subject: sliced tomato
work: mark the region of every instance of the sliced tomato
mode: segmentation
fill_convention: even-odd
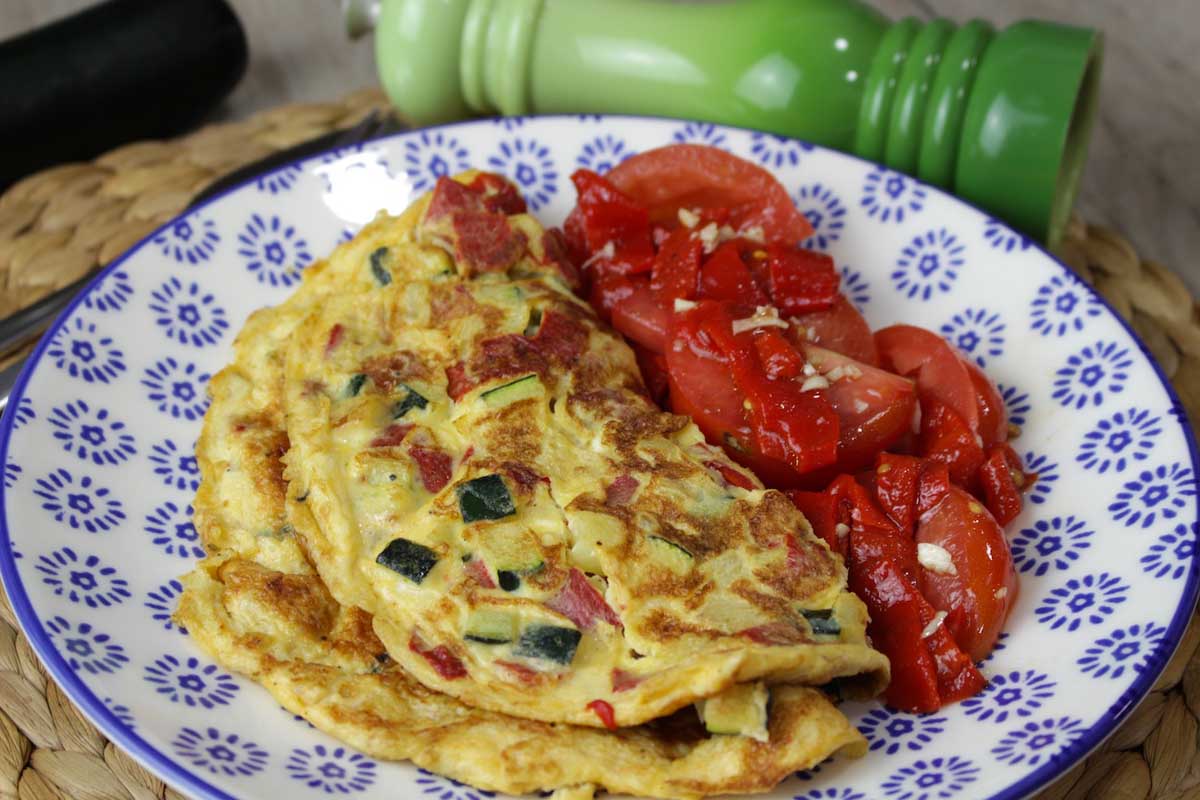
[[[1018,585],[1010,551],[1001,526],[975,498],[960,488],[951,486],[942,501],[922,517],[916,535],[917,543],[935,544],[947,551],[953,563],[953,574],[932,571],[923,567],[920,571],[920,588],[927,599],[937,609],[947,613],[945,624],[957,643],[977,662],[990,653],[1017,598]]]
[[[873,366],[879,366],[879,357],[874,337],[866,321],[855,307],[839,293],[830,308],[798,315],[787,333],[798,346],[808,342],[842,354],[859,362]]]
[[[924,401],[926,397],[938,400],[959,413],[972,432],[978,432],[980,428],[979,411],[975,386],[964,362],[950,345],[935,333],[912,325],[894,325],[875,332],[875,340],[882,366],[895,373],[915,379],[918,393]]]
[[[911,432],[917,405],[916,392],[912,381],[807,342],[802,347],[807,360],[823,376],[835,375],[826,393],[838,414],[841,433],[836,469],[841,472],[852,472],[872,464],[877,454],[892,447]]]
[[[665,403],[669,389],[665,356],[633,342],[631,346],[633,350],[644,382],[651,398],[655,403],[661,406]]]
[[[664,353],[672,312],[657,300],[647,278],[641,276],[630,279],[611,313],[613,326],[630,339],[656,353]]]
[[[622,301],[630,296],[634,290],[634,278],[617,275],[602,275],[591,281],[589,292],[588,301],[604,320],[611,323],[612,312]]]
[[[812,226],[796,208],[786,190],[770,172],[746,160],[714,147],[694,144],[674,144],[640,153],[627,159],[607,173],[606,177],[615,187],[647,208],[652,222],[671,227],[677,225],[678,209],[700,210],[722,208],[729,210],[728,224],[738,231],[761,225],[768,241],[794,245],[811,235]]]
[[[1007,412],[1001,395],[987,375],[974,363],[964,357],[963,361],[970,377],[976,394],[976,401],[979,417],[979,432],[985,449],[1008,441],[1008,423]]]

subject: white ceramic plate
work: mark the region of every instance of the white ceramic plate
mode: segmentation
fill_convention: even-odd
[[[24,631],[55,679],[105,734],[173,785],[197,797],[294,798],[336,795],[474,800],[485,794],[403,764],[379,763],[342,746],[278,707],[263,689],[210,663],[169,620],[182,574],[201,553],[189,515],[198,477],[192,450],[206,405],[205,383],[230,357],[231,340],[251,310],[281,301],[295,286],[304,265],[350,235],[382,206],[397,213],[440,175],[474,166],[506,173],[520,185],[533,211],[548,223],[559,223],[574,202],[568,175],[579,166],[604,171],[630,154],[673,141],[705,141],[765,165],[776,173],[817,229],[808,245],[831,253],[844,275],[844,289],[875,327],[904,320],[938,330],[975,359],[1001,385],[1012,418],[1024,431],[1014,444],[1041,478],[1009,534],[1022,588],[1001,647],[983,667],[992,684],[979,696],[925,718],[892,712],[875,703],[846,708],[872,743],[869,755],[857,761],[836,761],[782,783],[773,797],[909,800],[1022,796],[1049,782],[1116,728],[1152,684],[1185,628],[1197,590],[1195,447],[1178,401],[1146,351],[1114,313],[1052,257],[988,216],[928,186],[860,160],[788,139],[700,123],[590,116],[487,121],[416,131],[290,165],[209,202],[152,234],[93,282],[44,338],[16,390],[0,435],[4,463],[0,539],[0,572]]]

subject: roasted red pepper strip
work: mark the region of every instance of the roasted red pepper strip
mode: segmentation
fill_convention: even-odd
[[[415,634],[410,638],[409,649],[422,656],[444,680],[453,680],[467,676],[468,672],[460,659],[444,644],[431,648]]]
[[[935,662],[921,637],[924,626],[921,614],[923,598],[895,561],[885,557],[872,557],[871,551],[864,547],[864,540],[885,537],[869,533],[852,533],[849,572],[849,588],[867,604],[870,617],[868,632],[875,647],[887,656],[891,663],[891,681],[886,694],[888,704],[905,711],[923,713],[935,712],[941,706]]]
[[[775,327],[757,328],[753,335],[753,342],[763,368],[768,378],[775,380],[795,378],[801,374],[806,361]]]
[[[831,308],[838,295],[840,277],[834,268],[834,261],[828,255],[781,245],[771,245],[768,249],[768,270],[771,298],[783,314],[792,315]]]
[[[902,533],[912,537],[917,516],[917,496],[921,470],[921,459],[910,456],[881,453],[877,458],[874,478],[876,498],[880,506]]]
[[[704,462],[706,467],[717,472],[726,483],[747,490],[752,490],[756,488],[754,481],[748,476],[740,471],[726,464],[713,460]]]
[[[681,227],[672,231],[662,244],[655,257],[651,278],[651,287],[658,302],[669,308],[673,305],[675,299],[685,299],[690,300],[696,296],[703,250],[703,245],[690,228]]]
[[[986,681],[970,657],[958,646],[944,621],[924,638],[925,645],[936,665],[939,697],[943,705],[973,696],[986,687]],[[926,631],[938,612],[922,597],[921,617]]]
[[[594,712],[608,730],[614,731],[619,729],[615,719],[615,713],[613,707],[607,702],[603,700],[593,700],[585,706]]]
[[[741,256],[741,248],[738,241],[727,241],[718,246],[714,252],[704,261],[700,273],[700,296],[708,299],[726,301],[748,306],[766,305],[770,300],[759,287]]]
[[[1015,483],[1008,459],[1002,449],[998,447],[992,449],[979,470],[979,477],[985,497],[985,504],[1000,525],[1005,526],[1018,516],[1021,510],[1022,504],[1020,493]]]
[[[546,606],[568,618],[578,627],[583,630],[591,630],[599,619],[618,627],[622,624],[620,618],[606,602],[604,598],[592,585],[580,570],[572,568],[569,574],[567,583],[556,595],[547,602]]]
[[[868,531],[896,537],[899,532],[896,526],[880,509],[873,500],[871,492],[851,476],[843,474],[836,478],[825,491],[838,502],[836,513],[839,521],[848,524],[852,532]]]
[[[945,464],[936,461],[924,460],[921,462],[916,503],[916,511],[918,520],[931,510],[935,509],[950,492],[950,478],[948,469]]]
[[[948,405],[936,400],[928,400],[922,403],[921,427],[918,444],[919,455],[947,465],[951,481],[971,491],[976,485],[976,474],[984,459],[983,449],[978,439],[962,416]]]
[[[580,215],[582,224],[575,226],[568,220],[567,231],[570,235],[577,226],[582,231],[588,251],[594,254],[602,250],[611,242],[613,246],[613,255],[595,262],[591,271],[597,274],[635,274],[650,271],[654,262],[655,254],[650,235],[649,217],[645,208],[618,190],[604,178],[590,170],[577,170],[571,177],[578,194],[577,210],[570,216]]]
[[[839,499],[827,493],[796,490],[786,492],[812,526],[814,534],[823,539],[833,551],[838,553],[845,559],[848,554],[848,536],[837,534],[837,526],[840,521],[837,514]],[[848,533],[848,524],[845,530]]]

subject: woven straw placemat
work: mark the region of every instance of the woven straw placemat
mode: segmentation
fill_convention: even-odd
[[[177,140],[134,143],[106,154],[91,163],[63,165],[26,178],[0,197],[0,317],[6,316],[107,263],[185,207],[196,194],[220,176],[281,149],[355,123],[387,102],[379,91],[369,88],[332,103],[284,106],[243,121],[210,126]],[[46,675],[0,593],[0,799],[144,800],[181,797],[107,741],[77,710]],[[1103,747],[1039,796],[1042,800],[1200,800],[1200,646],[1200,627],[1195,616],[1179,649],[1147,699]],[[1142,260],[1129,242],[1112,231],[1075,218],[1058,255],[1128,319],[1173,382],[1193,422],[1200,419],[1200,317],[1195,300],[1177,275],[1159,263]],[[24,354],[0,354],[0,367]]]

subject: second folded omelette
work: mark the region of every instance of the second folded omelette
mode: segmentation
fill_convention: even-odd
[[[443,249],[446,258],[413,274],[391,269],[386,248],[370,257],[380,290],[335,297],[312,312],[293,335],[286,362],[285,404],[290,445],[288,478],[317,521],[308,549],[336,601],[368,610],[388,652],[425,685],[476,706],[546,721],[615,726],[636,725],[745,683],[745,704],[766,696],[753,683],[821,686],[838,680],[843,688],[871,693],[886,683],[887,660],[865,643],[865,607],[846,588],[845,570],[784,496],[765,489],[708,443],[689,419],[662,412],[645,396],[633,353],[549,271],[527,275],[517,269],[533,249],[544,256],[548,241],[528,216],[509,216],[452,181],[441,181],[416,231],[418,241]]]

